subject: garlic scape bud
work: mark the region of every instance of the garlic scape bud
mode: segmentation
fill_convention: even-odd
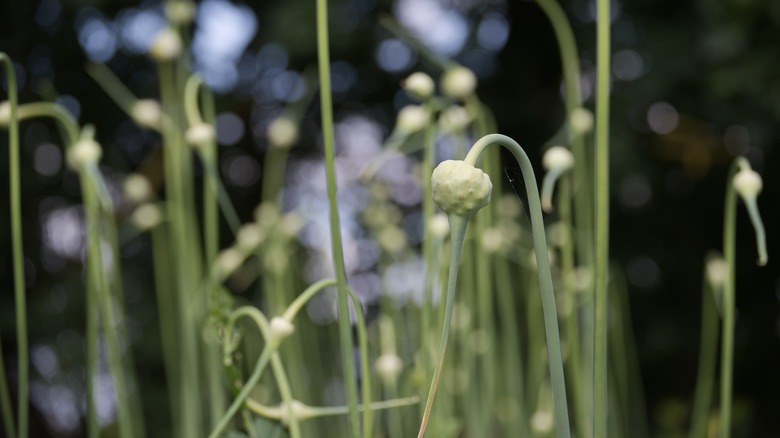
[[[460,160],[446,160],[438,165],[434,170],[431,178],[433,197],[436,204],[443,210],[451,215],[456,215],[466,218],[470,218],[480,209],[489,203],[492,190],[492,184],[488,175],[472,165]]]
[[[568,149],[562,146],[553,146],[546,151],[543,157],[542,163],[544,168],[547,172],[544,177],[542,185],[541,196],[541,203],[542,209],[546,212],[552,211],[552,197],[555,184],[560,177],[574,166],[574,156]]]
[[[746,205],[751,221],[755,230],[759,256],[758,263],[761,267],[767,264],[768,258],[764,226],[757,206],[757,197],[763,187],[762,177],[745,163],[733,178],[732,183],[734,189]]]

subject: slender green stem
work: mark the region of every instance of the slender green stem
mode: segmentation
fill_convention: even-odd
[[[445,71],[450,68],[457,66],[454,62],[438,54],[421,42],[406,29],[397,22],[393,17],[388,14],[382,14],[379,19],[380,25],[384,27],[408,44],[412,46],[422,57],[436,66]]]
[[[448,277],[448,285],[446,293],[446,298],[444,322],[439,347],[437,360],[432,379],[420,427],[418,434],[418,438],[423,438],[431,413],[432,407],[442,370],[448,339],[456,290],[458,267],[460,263],[461,252],[468,223],[468,218],[455,215],[449,215],[451,243],[450,256],[450,267]]]
[[[586,375],[582,367],[579,300],[574,279],[574,251],[573,230],[571,208],[572,201],[571,190],[571,175],[567,174],[563,178],[559,187],[558,211],[560,215],[562,245],[560,253],[563,291],[569,303],[569,310],[565,317],[568,350],[567,365],[568,376],[572,384],[571,389],[575,415],[575,427],[577,431],[577,436],[585,438],[590,432],[587,405],[587,389],[583,380]]]
[[[691,427],[688,438],[705,438],[712,402],[712,396],[714,388],[717,358],[718,324],[718,314],[714,297],[722,295],[722,290],[716,293],[715,288],[721,289],[722,285],[709,284],[705,273],[703,281],[702,296],[700,343],[696,386],[691,418]]]
[[[606,438],[608,405],[607,397],[608,385],[607,369],[608,357],[607,337],[608,291],[607,283],[609,254],[609,130],[610,58],[610,0],[597,0],[597,74],[596,97],[596,172],[595,245],[596,254],[595,263],[595,272],[594,363],[593,376],[594,388],[593,396],[594,416],[594,438]]]
[[[174,253],[180,259],[174,266],[175,270],[172,274],[176,280],[177,313],[179,345],[178,386],[180,393],[176,399],[180,402],[178,417],[181,423],[180,431],[184,437],[200,436],[202,417],[200,413],[201,393],[198,353],[197,324],[194,316],[190,310],[193,298],[192,294],[197,290],[196,283],[200,276],[200,269],[196,228],[195,222],[197,216],[188,197],[190,193],[190,155],[181,136],[183,124],[177,84],[175,67],[169,63],[160,63],[158,72],[163,110],[171,119],[162,125],[165,157],[166,206],[170,229],[171,247],[175,249]]]
[[[519,144],[510,138],[499,134],[490,134],[479,139],[469,152],[465,160],[469,164],[476,165],[485,148],[492,144],[497,144],[505,147],[512,153],[520,166],[527,192],[532,228],[533,239],[542,300],[551,380],[553,393],[553,398],[556,426],[556,433],[559,438],[570,436],[569,420],[559,332],[557,318],[557,313],[543,220],[541,210],[538,188],[532,166],[525,152]]]
[[[123,111],[129,115],[132,113],[133,106],[138,100],[133,94],[116,76],[108,67],[101,63],[91,63],[86,65],[86,71],[99,85],[117,104]]]
[[[9,156],[11,231],[15,306],[18,358],[18,377],[19,381],[18,396],[18,430],[20,438],[26,438],[28,434],[29,360],[27,330],[27,319],[25,287],[23,265],[23,252],[21,210],[21,199],[19,133],[19,109],[17,93],[17,86],[13,63],[5,53],[0,53],[0,60],[5,70],[6,79],[10,109],[9,134]],[[8,387],[3,374],[2,381],[4,397],[8,394]],[[3,403],[4,417],[10,411],[10,407]],[[6,418],[4,422],[8,424],[9,429],[14,430],[14,424]]]
[[[434,263],[434,239],[431,234],[430,223],[435,211],[435,207],[432,195],[430,174],[431,176],[434,166],[436,144],[434,140],[436,124],[429,123],[424,130],[422,171],[423,179],[423,206],[422,210],[423,218],[423,231],[422,254],[425,265],[425,274],[419,333],[420,331],[420,364],[426,382],[430,371],[428,350],[426,344],[431,328],[431,321],[434,279],[438,272],[438,268]],[[434,120],[435,114],[435,107],[430,101],[426,101],[424,107],[430,120]]]
[[[97,311],[102,322],[104,336],[106,337],[107,357],[110,372],[112,376],[119,414],[118,418],[120,437],[129,438],[136,436],[134,432],[134,423],[128,396],[117,334],[118,326],[116,319],[113,300],[110,292],[111,288],[110,282],[103,267],[103,261],[102,236],[100,220],[100,207],[97,194],[96,185],[92,178],[82,176],[81,184],[87,221],[88,249],[88,257],[87,261],[96,293]]]
[[[338,295],[338,317],[340,344],[348,405],[350,407],[349,420],[351,436],[359,432],[359,422],[357,406],[357,388],[355,366],[352,353],[353,345],[349,316],[349,308],[347,298],[347,281],[344,263],[337,198],[337,193],[335,169],[335,151],[333,129],[333,114],[331,88],[328,25],[328,0],[317,0],[316,6],[317,24],[317,42],[322,128],[326,168],[327,188],[330,212],[330,227],[332,254],[337,283]]]
[[[289,381],[287,377],[287,373],[281,359],[278,349],[275,350],[271,358],[271,365],[282,400],[283,404],[287,410],[288,425],[291,438],[301,438],[300,420],[292,410],[293,397]]]
[[[723,239],[723,254],[727,264],[726,278],[723,289],[722,303],[723,317],[723,325],[721,343],[720,405],[720,438],[728,438],[731,434],[732,380],[735,315],[735,251],[736,229],[736,200],[737,196],[732,184],[733,178],[739,167],[737,160],[732,165],[728,176],[725,201]]]
[[[172,249],[167,245],[170,240],[167,228],[159,226],[151,230],[151,240],[154,269],[155,293],[157,301],[161,343],[166,380],[169,386],[168,394],[171,411],[174,416],[173,426],[174,430],[173,436],[177,437],[181,436],[180,427],[180,422],[176,416],[178,414],[175,409],[180,403],[177,398],[180,394],[178,386],[180,383],[176,375],[177,369],[177,318],[175,290],[172,281],[172,276],[165,274],[171,271],[169,251]]]
[[[593,219],[592,214],[592,193],[588,155],[585,150],[584,136],[569,127],[567,133],[570,147],[575,158],[574,177],[576,182],[575,211],[575,222],[578,228],[576,236],[579,262],[590,266],[593,257],[591,240]],[[572,28],[562,7],[554,0],[536,0],[540,7],[544,11],[551,23],[559,46],[564,83],[565,101],[567,117],[571,117],[574,111],[582,106],[580,86],[580,65],[578,52]]]

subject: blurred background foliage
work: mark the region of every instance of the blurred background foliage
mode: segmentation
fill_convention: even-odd
[[[613,3],[612,182],[611,257],[629,278],[632,313],[650,421],[656,435],[674,436],[686,427],[695,379],[699,334],[701,277],[705,252],[721,248],[723,198],[728,164],[735,155],[745,155],[765,180],[759,203],[768,229],[769,263],[765,269],[756,268],[754,239],[744,209],[738,212],[737,308],[735,363],[735,416],[750,425],[741,436],[780,437],[780,378],[776,372],[780,357],[780,272],[777,268],[780,185],[780,129],[780,2],[769,0],[636,0]],[[539,164],[540,146],[556,132],[564,117],[559,56],[550,24],[534,2],[506,0],[331,0],[333,78],[337,121],[361,114],[371,120],[371,132],[387,137],[397,110],[411,101],[399,89],[400,80],[419,68],[437,78],[439,69],[378,23],[388,13],[439,52],[473,69],[480,78],[478,95],[495,113],[500,132],[516,138]],[[0,48],[17,62],[22,102],[57,99],[85,123],[93,123],[105,148],[104,169],[110,179],[136,170],[160,183],[159,136],[136,127],[84,71],[87,60],[104,62],[140,97],[158,96],[154,64],[141,54],[162,24],[162,7],[157,1],[103,0],[6,0],[0,4]],[[266,149],[265,126],[288,103],[302,98],[298,78],[316,60],[314,2],[298,0],[247,1],[205,0],[195,24],[193,66],[217,92],[218,124],[222,174],[240,216],[248,221],[260,196],[260,171]],[[23,207],[32,354],[33,436],[77,436],[84,406],[83,390],[72,383],[83,380],[83,306],[78,184],[75,176],[64,168],[56,131],[47,123],[33,122],[23,125]],[[123,248],[128,321],[148,414],[163,404],[164,378],[157,337],[148,242],[131,238]],[[14,382],[15,345],[8,214],[0,216],[0,321],[6,368]],[[584,97],[591,108],[595,76],[595,3],[587,0],[562,0],[576,33],[582,61]],[[300,145],[292,152],[294,159],[319,158],[318,110],[311,104],[304,115]],[[7,154],[0,155],[2,212],[8,211]],[[303,176],[292,176],[287,183],[294,186]],[[147,414],[150,425],[163,420]],[[288,208],[300,201],[285,199]]]

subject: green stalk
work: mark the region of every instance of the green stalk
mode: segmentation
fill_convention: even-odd
[[[433,171],[435,156],[435,144],[434,140],[435,124],[430,122],[424,130],[423,151],[423,158],[421,172],[423,176],[423,199],[422,203],[423,225],[423,232],[422,253],[425,266],[425,273],[422,305],[419,331],[421,348],[420,363],[424,381],[426,381],[430,372],[429,358],[427,346],[427,341],[431,328],[431,321],[434,279],[438,272],[434,259],[434,240],[430,228],[430,222],[435,212],[435,207],[432,196],[430,177]],[[434,120],[435,112],[434,107],[429,98],[424,104],[430,120]]]
[[[178,323],[177,319],[175,291],[170,276],[165,274],[171,271],[169,251],[167,244],[170,240],[167,229],[161,225],[151,230],[152,253],[154,266],[155,292],[158,309],[158,316],[165,374],[168,387],[170,408],[174,416],[173,427],[173,437],[181,436],[180,424],[175,407],[181,403],[176,397],[180,396],[179,383],[176,373],[177,369],[177,329]]]
[[[92,275],[91,279],[96,295],[97,312],[100,316],[106,341],[108,366],[112,376],[119,414],[118,419],[120,437],[127,438],[135,437],[133,416],[130,407],[117,335],[118,325],[115,317],[109,281],[103,268],[103,257],[101,245],[100,207],[94,178],[89,177],[90,169],[85,169],[81,176],[82,193],[87,220],[88,252],[87,264]],[[97,172],[96,168],[91,172]]]
[[[517,306],[511,288],[511,279],[509,262],[504,256],[494,263],[494,271],[497,283],[497,297],[501,330],[501,338],[503,345],[504,361],[503,365],[504,371],[504,383],[507,389],[506,393],[509,398],[516,401],[518,408],[517,414],[513,419],[511,431],[520,436],[529,436],[527,417],[527,411],[524,394],[525,386],[523,379],[525,372],[521,354],[522,346],[517,315]],[[506,436],[510,435],[508,430]]]
[[[594,412],[594,438],[602,438],[607,436],[608,392],[608,329],[607,325],[608,303],[608,288],[607,283],[609,251],[609,86],[610,64],[610,7],[609,0],[597,0],[597,70],[596,103],[596,171],[595,246],[596,253],[595,264],[595,295],[593,380],[594,384],[593,400]]]
[[[707,279],[706,272],[703,279],[702,298],[702,313],[697,378],[691,418],[691,427],[688,438],[705,438],[712,402],[716,372],[718,331],[718,315],[715,297],[722,296],[722,286],[711,284]]]
[[[159,68],[160,93],[164,111],[170,118],[163,123],[163,133],[165,160],[166,201],[168,224],[171,228],[171,247],[176,249],[174,254],[181,259],[175,264],[176,292],[176,308],[178,313],[179,361],[177,374],[179,381],[178,386],[180,393],[177,398],[180,404],[178,417],[181,422],[180,430],[184,437],[199,436],[201,428],[199,362],[197,333],[198,329],[191,309],[197,281],[200,277],[198,263],[195,259],[194,226],[190,221],[194,220],[195,213],[189,207],[186,188],[190,156],[181,137],[181,114],[178,99],[174,67],[169,63],[160,63]]]
[[[547,342],[549,365],[552,388],[557,437],[570,437],[569,420],[567,402],[556,307],[544,227],[539,196],[538,188],[532,166],[525,152],[519,144],[510,138],[499,134],[490,134],[478,140],[467,155],[465,162],[472,165],[476,164],[484,150],[491,144],[497,144],[505,147],[512,153],[520,166],[527,192],[532,228],[534,246],[541,292]]]
[[[580,326],[579,321],[579,299],[574,282],[574,247],[571,208],[572,201],[571,190],[571,177],[567,173],[562,180],[559,189],[558,208],[562,230],[561,265],[563,291],[570,303],[570,310],[565,317],[568,351],[567,364],[568,376],[572,384],[571,389],[575,415],[575,426],[578,437],[587,437],[590,431],[589,424],[589,416],[586,399],[588,392],[583,379],[586,375],[582,367]]]
[[[4,53],[0,53],[0,60],[5,70],[8,93],[8,100],[10,107],[9,134],[9,156],[10,190],[11,230],[15,307],[18,357],[18,376],[19,380],[18,397],[18,437],[26,438],[28,434],[29,362],[25,287],[23,265],[23,252],[21,210],[21,202],[19,126],[19,114],[16,79],[12,60]],[[3,414],[6,431],[14,432],[15,426],[12,419],[10,403],[6,403],[10,398],[5,373],[0,381],[3,405]]]
[[[219,250],[219,220],[218,199],[229,206],[225,210],[234,233],[238,227],[238,219],[225,193],[221,189],[220,183],[216,174],[217,150],[217,143],[213,140],[196,148],[206,171],[207,187],[203,188],[204,255],[205,266],[212,266]],[[226,406],[226,399],[221,377],[221,367],[216,340],[216,334],[212,333],[204,344],[204,370],[207,379],[209,396],[210,427],[217,423]],[[214,127],[214,99],[208,89],[203,88],[201,79],[196,76],[190,76],[185,84],[184,93],[184,110],[189,126],[192,127],[204,122],[199,109],[198,96],[200,95],[207,123]]]
[[[446,292],[446,297],[444,323],[440,340],[436,365],[431,382],[420,428],[418,434],[418,438],[423,438],[429,420],[433,403],[441,374],[450,328],[457,283],[457,273],[459,264],[466,230],[468,223],[468,219],[457,215],[448,215],[450,224],[451,247],[450,252],[450,267],[448,277],[448,286]]]
[[[317,24],[317,43],[322,125],[325,160],[326,164],[327,189],[330,209],[330,228],[332,251],[338,291],[338,317],[340,344],[349,413],[350,436],[360,431],[357,404],[357,389],[355,367],[352,354],[353,344],[349,316],[349,308],[347,298],[347,280],[342,247],[339,214],[337,202],[337,193],[335,169],[335,150],[333,134],[333,114],[331,90],[327,0],[317,0],[316,6]]]

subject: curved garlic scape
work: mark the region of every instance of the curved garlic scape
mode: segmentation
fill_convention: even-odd
[[[732,180],[732,185],[734,189],[746,205],[751,221],[755,230],[759,257],[758,260],[758,265],[762,266],[766,265],[768,258],[764,226],[759,213],[757,203],[757,197],[763,188],[763,184],[761,176],[746,164],[735,174]]]
[[[544,211],[549,212],[553,210],[552,201],[553,189],[557,180],[566,172],[574,167],[574,156],[568,149],[562,146],[553,146],[544,153],[542,164],[547,172],[544,177],[542,185],[541,196],[541,206]]]

